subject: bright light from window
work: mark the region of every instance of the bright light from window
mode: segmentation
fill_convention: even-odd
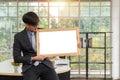
[[[58,16],[59,13],[58,12],[60,11],[64,9],[65,3],[66,2],[53,2],[55,3],[51,3],[50,10],[50,15],[53,16]],[[59,11],[58,11],[58,10],[59,10]]]

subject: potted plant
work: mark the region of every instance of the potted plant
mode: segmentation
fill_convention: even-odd
[[[20,63],[17,63],[13,61],[12,63],[11,61],[11,63],[14,68],[14,72],[17,73],[18,72],[18,68],[20,65]]]

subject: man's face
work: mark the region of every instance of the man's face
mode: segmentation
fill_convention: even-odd
[[[26,23],[26,28],[32,32],[36,32],[36,31],[38,27],[36,26],[31,25],[27,24]]]

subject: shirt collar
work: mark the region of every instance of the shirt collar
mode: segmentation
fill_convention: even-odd
[[[27,33],[28,34],[32,34],[34,32],[29,31],[31,30],[26,29]]]

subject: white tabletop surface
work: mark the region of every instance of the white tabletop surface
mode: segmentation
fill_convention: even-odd
[[[11,62],[12,62],[11,58],[10,60],[5,60],[7,61],[0,62],[0,75],[4,75],[15,76],[22,76],[21,71],[22,73],[21,69],[21,65],[19,68],[18,66],[18,72],[14,72],[14,66],[12,66]],[[69,62],[68,60],[64,59],[57,59],[59,60],[55,60],[55,70],[57,73],[58,74],[70,71]]]

